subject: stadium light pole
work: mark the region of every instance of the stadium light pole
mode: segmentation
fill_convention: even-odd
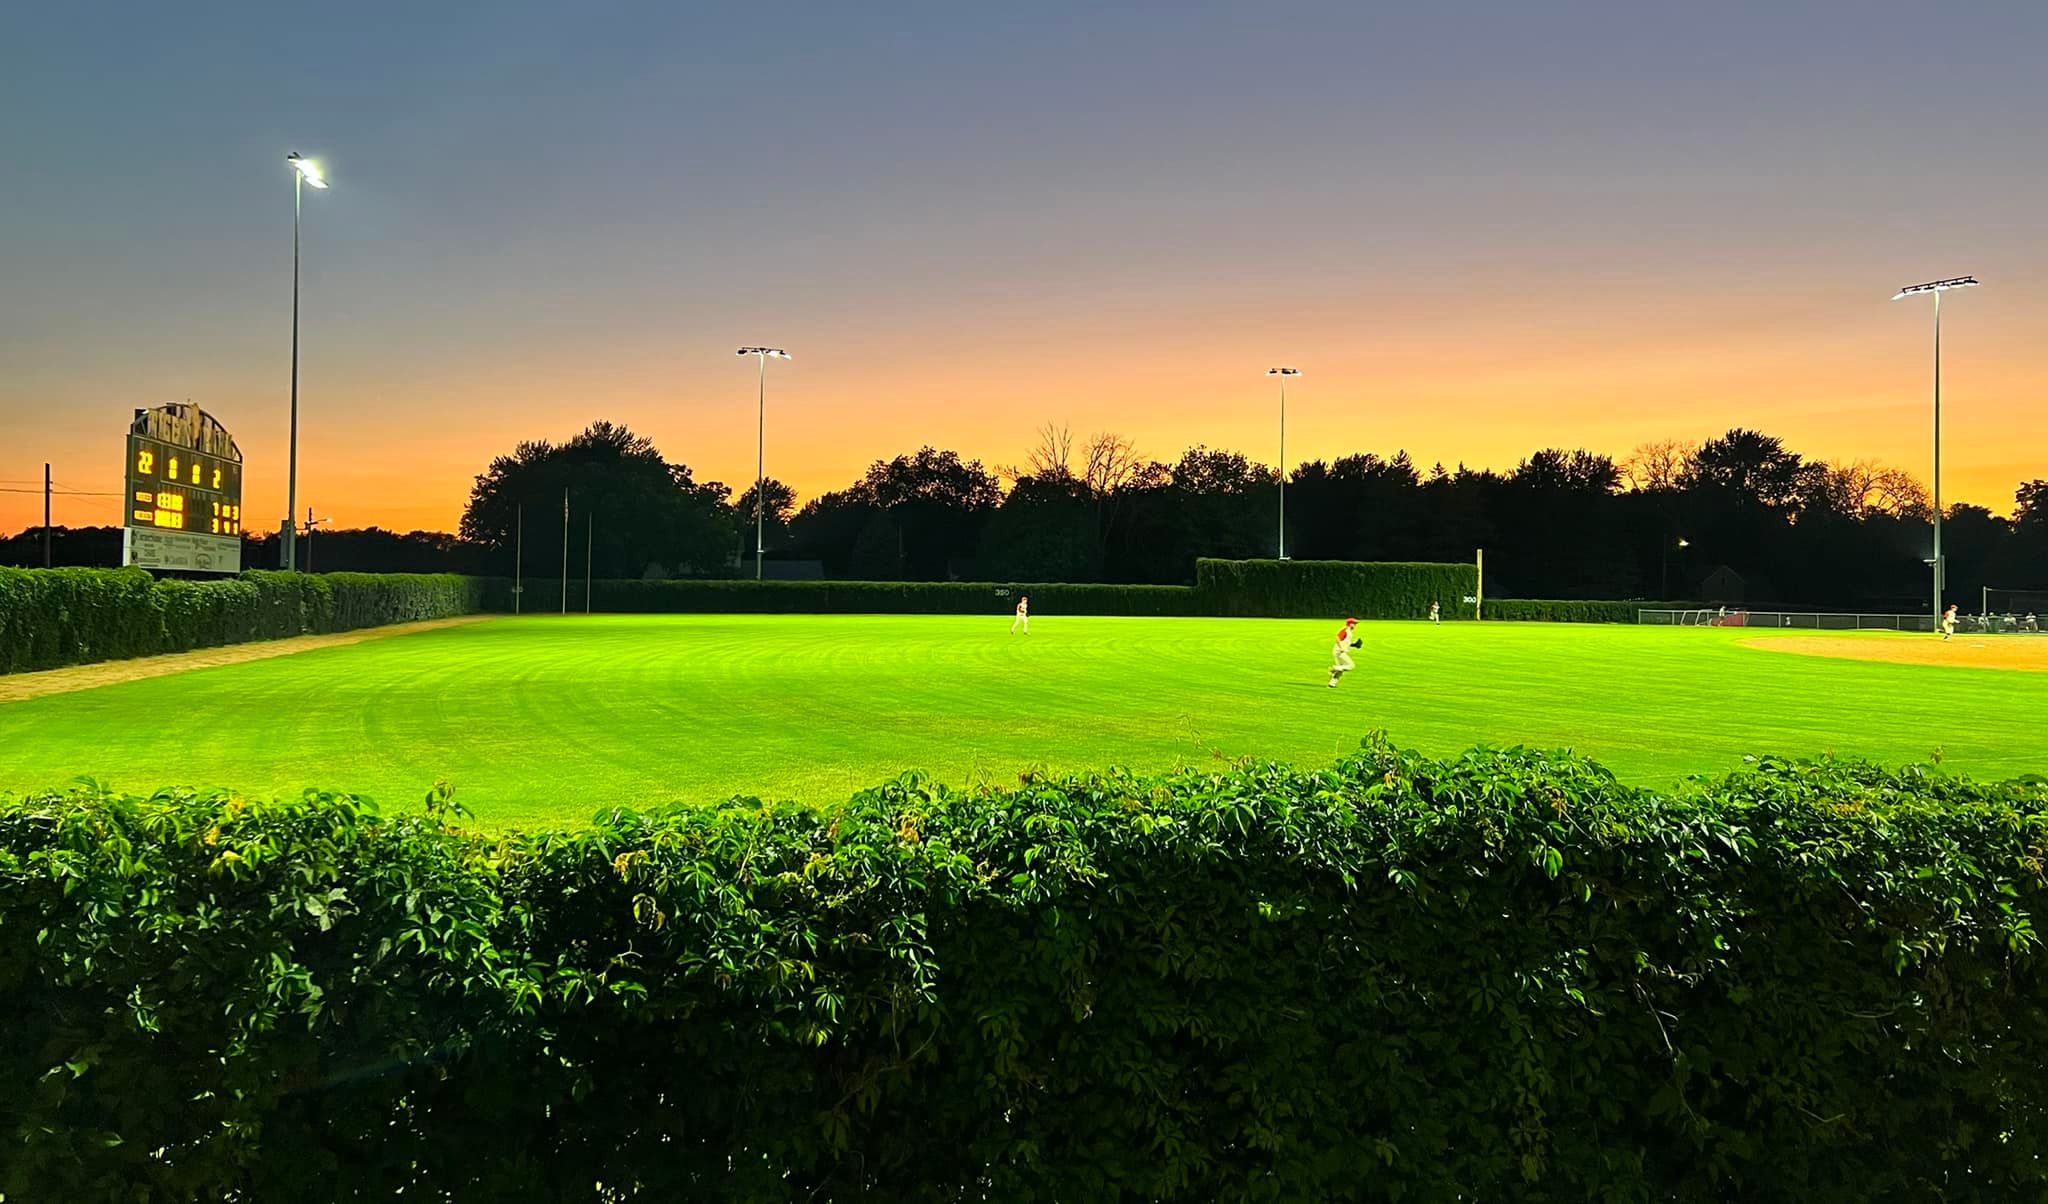
[[[1897,301],[1908,297],[1931,293],[1933,297],[1933,555],[1932,563],[1933,597],[1932,613],[1938,625],[1943,610],[1945,571],[1942,548],[1941,455],[1941,384],[1940,329],[1941,294],[1951,289],[1976,286],[1979,282],[1972,276],[1961,276],[1901,288],[1890,300]]]
[[[300,235],[303,186],[309,185],[323,191],[328,185],[318,164],[292,151],[285,158],[293,170],[294,200],[292,320],[290,399],[290,423],[287,514],[283,526],[283,568],[288,571],[296,570],[297,562],[294,517],[296,513],[296,464],[297,460],[300,281]]]
[[[761,579],[764,550],[764,503],[763,492],[765,477],[765,366],[768,358],[790,360],[791,356],[783,349],[760,346],[748,346],[737,349],[736,354],[742,357],[752,355],[757,358],[759,368],[757,382],[757,414],[758,420],[757,449],[756,514],[757,553],[756,574],[757,580]]]
[[[1276,367],[1268,369],[1266,376],[1279,378],[1279,508],[1278,559],[1282,561],[1288,560],[1285,547],[1285,485],[1286,481],[1285,454],[1285,390],[1286,378],[1300,375],[1298,368]]]
[[[1671,545],[1667,538],[1661,560],[1662,570],[1660,580],[1660,601],[1670,601],[1668,585],[1668,568]],[[1679,537],[1676,541],[1676,549],[1683,550],[1690,546],[1689,540]]]

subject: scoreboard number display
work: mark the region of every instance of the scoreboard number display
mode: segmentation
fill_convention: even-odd
[[[241,566],[242,456],[231,435],[210,415],[190,404],[172,403],[149,409],[138,409],[128,434],[125,479],[123,565],[204,572],[239,573]]]

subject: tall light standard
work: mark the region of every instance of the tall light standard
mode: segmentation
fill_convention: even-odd
[[[1279,383],[1280,388],[1279,493],[1280,504],[1279,509],[1278,559],[1285,562],[1288,558],[1285,548],[1285,483],[1286,477],[1285,458],[1285,388],[1286,378],[1300,375],[1299,370],[1291,367],[1277,367],[1268,369],[1267,376],[1280,378]]]
[[[308,185],[324,191],[328,186],[317,163],[293,152],[286,157],[293,170],[294,196],[292,335],[290,398],[290,431],[287,512],[282,531],[282,567],[287,571],[296,569],[296,545],[293,516],[296,512],[296,466],[298,415],[299,312],[301,202],[303,186]]]
[[[1945,565],[1942,551],[1941,434],[1940,310],[1942,293],[1950,289],[1975,286],[1979,283],[1973,276],[1963,276],[1904,287],[1893,296],[1893,301],[1922,294],[1932,293],[1934,330],[1933,349],[1933,471],[1932,487],[1933,507],[1933,614],[1938,624],[1942,612],[1945,582]]]
[[[736,355],[743,356],[754,355],[758,360],[757,402],[758,412],[756,501],[757,553],[756,574],[757,580],[761,579],[764,550],[764,526],[765,438],[765,366],[767,358],[792,359],[784,349],[761,346],[748,346],[737,349]]]

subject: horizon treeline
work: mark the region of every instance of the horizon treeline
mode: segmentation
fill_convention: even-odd
[[[1416,465],[1404,452],[1301,461],[1287,473],[1285,553],[1295,559],[1468,561],[1484,547],[1490,595],[1562,598],[1652,598],[1918,611],[1930,602],[1931,508],[1925,483],[1908,471],[1873,461],[1811,461],[1763,432],[1738,428],[1705,442],[1648,441],[1620,460],[1584,449],[1535,449],[1509,471]],[[764,485],[759,528],[769,574],[888,580],[965,579],[1177,583],[1191,581],[1197,557],[1266,558],[1280,553],[1281,494],[1277,470],[1236,451],[1193,445],[1171,461],[1152,458],[1114,432],[1083,437],[1048,425],[1023,463],[997,467],[929,446],[873,464],[848,486],[803,501],[772,477]],[[624,426],[598,421],[567,442],[525,441],[477,476],[457,533],[322,530],[312,539],[315,570],[512,573],[515,546],[523,545],[523,572],[540,579],[561,573],[566,533],[571,576],[634,577],[754,575],[756,491],[702,480]],[[1966,502],[1945,507],[1943,534],[1950,600],[1975,610],[1981,587],[2048,591],[2048,479],[2021,483],[2010,518]],[[57,529],[55,563],[119,563],[119,528]],[[41,564],[41,528],[0,542],[0,563]],[[246,566],[276,564],[275,534],[245,540]]]

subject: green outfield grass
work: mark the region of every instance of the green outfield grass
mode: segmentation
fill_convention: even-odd
[[[1642,785],[1733,768],[1750,752],[1857,755],[1895,763],[1942,756],[1945,768],[1986,777],[2048,770],[2048,674],[1898,665],[1768,653],[1738,646],[1743,631],[1521,624],[1365,624],[1357,671],[1333,691],[1324,685],[1333,621],[1037,617],[1033,635],[1010,637],[1006,616],[625,616],[509,618],[0,705],[0,792],[58,786],[81,774],[127,790],[196,783],[271,794],[313,785],[369,793],[387,807],[411,805],[440,778],[487,823],[579,822],[606,805],[713,799],[741,793],[825,801],[915,767],[953,782],[1012,781],[1021,769],[1126,765],[1153,770],[1246,755],[1322,764],[1381,727],[1398,743],[1439,754],[1482,742],[1576,748]]]

